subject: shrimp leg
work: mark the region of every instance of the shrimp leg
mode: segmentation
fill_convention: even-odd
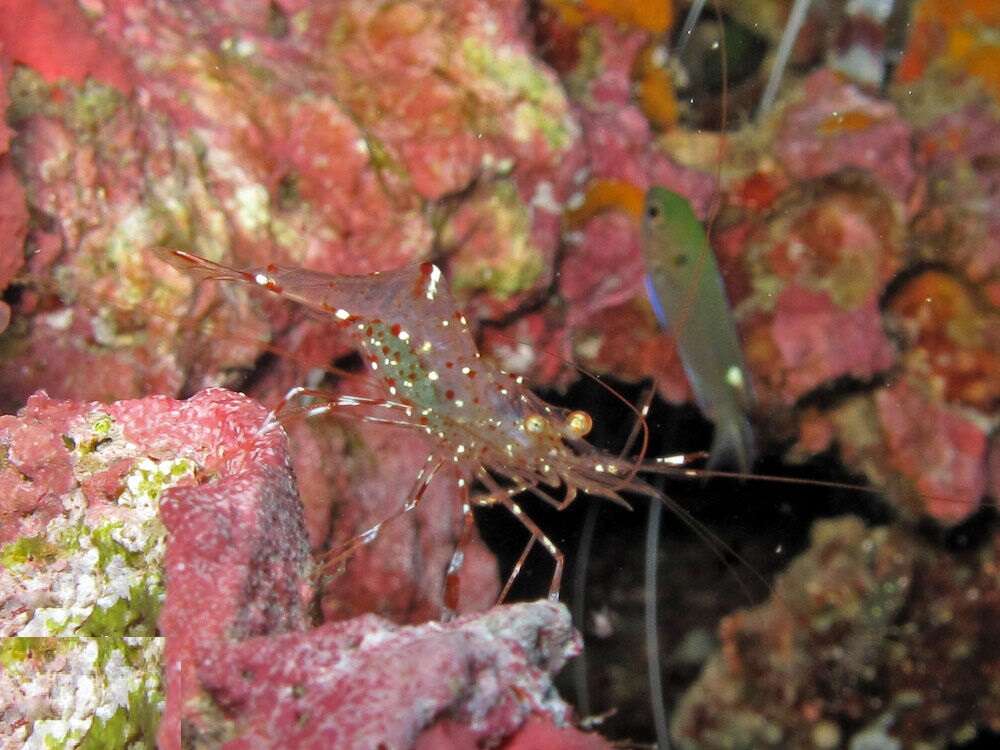
[[[326,552],[323,556],[322,568],[331,568],[350,557],[360,548],[375,541],[382,527],[399,517],[417,508],[424,496],[429,485],[445,461],[437,457],[435,453],[431,453],[427,458],[425,465],[421,468],[402,508],[388,515],[361,533]]]
[[[287,419],[296,412],[295,402],[309,397],[324,402],[317,406],[304,406],[298,407],[307,419],[313,417],[329,414],[336,410],[346,410],[358,407],[380,407],[404,412],[409,415],[412,409],[404,404],[390,400],[346,395],[336,396],[326,392],[301,386],[297,386],[290,389],[275,408],[269,414],[260,430],[266,432],[282,424],[283,419]],[[395,420],[363,414],[350,414],[366,421],[411,426],[410,422],[402,420]]]
[[[462,528],[446,571],[444,597],[444,619],[450,619],[457,611],[460,595],[459,587],[460,583],[458,577],[465,560],[465,551],[472,538],[472,531],[474,527],[474,518],[469,497],[468,487],[466,483],[462,483]]]
[[[501,592],[498,601],[503,601],[520,571],[529,553],[536,541],[540,543],[554,560],[555,565],[549,588],[548,597],[551,601],[558,601],[562,574],[565,558],[562,552],[524,512],[518,504],[512,500],[512,496],[526,490],[531,490],[531,486],[516,486],[507,490],[499,486],[487,472],[480,470],[476,475],[491,492],[488,501],[501,504],[527,529],[531,536],[524,550],[516,563]]]

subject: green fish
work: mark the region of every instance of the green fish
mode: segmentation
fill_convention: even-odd
[[[642,229],[642,249],[648,269],[646,288],[652,307],[661,325],[666,328],[672,320],[680,357],[699,408],[715,425],[708,467],[736,466],[743,472],[749,471],[754,461],[754,437],[748,414],[754,406],[749,375],[717,262],[703,227],[688,201],[680,195],[662,187],[653,187],[646,193]]]

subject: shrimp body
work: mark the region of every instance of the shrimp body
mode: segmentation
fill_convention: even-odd
[[[521,377],[502,371],[480,357],[466,317],[457,309],[438,266],[429,263],[361,276],[336,275],[276,265],[242,271],[180,251],[158,251],[167,261],[202,278],[251,283],[327,316],[354,339],[363,353],[373,376],[388,394],[387,402],[405,413],[405,424],[426,432],[435,443],[434,456],[457,465],[460,471],[484,481],[494,495],[501,490],[487,472],[509,479],[516,491],[528,490],[561,507],[571,502],[578,490],[624,504],[621,490],[656,497],[655,489],[635,477],[635,465],[595,449],[582,440],[591,427],[591,417],[586,412],[565,410],[546,403],[524,385]],[[537,488],[564,488],[564,496],[558,502]]]

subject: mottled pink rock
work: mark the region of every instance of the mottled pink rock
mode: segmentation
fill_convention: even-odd
[[[791,104],[781,115],[781,124],[773,146],[775,155],[792,177],[799,180],[816,178],[850,167],[864,169],[877,177],[885,188],[901,201],[908,199],[916,179],[911,148],[911,129],[891,103],[868,95],[852,84],[841,81],[834,72],[823,68],[806,80],[802,102]]]
[[[32,399],[19,416],[0,415],[0,441],[5,459],[0,470],[0,544],[8,543],[18,538],[38,534],[44,529],[47,522],[61,512],[63,495],[73,486],[74,481],[69,453],[58,432],[45,418],[34,414],[35,405],[46,399],[43,393]]]
[[[494,743],[518,729],[531,714],[543,714],[563,724],[570,711],[553,690],[550,676],[581,648],[564,606],[546,602],[503,606],[483,615],[459,618],[455,621],[400,628],[370,614],[347,622],[327,624],[306,633],[293,633],[223,645],[201,662],[199,680],[222,711],[231,733],[224,748],[411,747],[421,732],[438,720],[458,720],[479,746]]]
[[[519,730],[499,744],[500,750],[608,750],[613,746],[597,734],[586,733],[571,726],[559,725],[548,716],[532,715]],[[477,750],[482,746],[478,743],[476,734],[466,726],[452,719],[441,719],[421,733],[412,750]]]
[[[620,212],[614,211],[595,216],[583,229],[579,244],[570,250],[561,280],[561,290],[570,307],[566,322],[577,327],[600,310],[622,304],[641,292],[646,271],[639,244],[639,236],[634,219]]]
[[[45,612],[67,629],[57,634],[94,633],[115,635],[159,633],[166,639],[164,673],[166,705],[160,736],[161,747],[176,747],[184,701],[197,694],[194,660],[221,640],[303,628],[310,594],[308,546],[282,429],[261,430],[268,411],[239,394],[215,388],[181,402],[163,396],[108,404],[58,401],[36,393],[17,416],[0,416],[0,440],[6,460],[2,478],[7,490],[0,495],[1,543],[16,562],[24,556],[8,543],[34,537],[33,545],[47,553],[22,560],[12,579],[5,569],[0,585],[3,589],[2,632],[37,634]],[[107,632],[116,619],[97,619],[110,603],[122,598],[135,612],[120,623],[119,628],[141,628]],[[66,588],[59,563],[79,567],[80,589]],[[145,568],[125,558],[139,549]],[[127,577],[108,561],[117,555]],[[166,552],[161,565],[163,526],[167,533]],[[103,544],[104,564],[97,564],[97,547]],[[186,483],[161,494],[161,488],[176,482]],[[166,596],[161,608],[162,578],[166,579]],[[142,597],[133,593],[136,587],[148,586]],[[92,590],[103,582],[110,590]]]
[[[888,368],[894,360],[894,351],[883,331],[877,304],[874,299],[862,307],[851,310],[840,308],[826,294],[789,286],[779,295],[773,317],[772,334],[782,358],[779,368],[786,375],[781,390],[791,402],[821,385],[839,377],[848,376],[866,380]]]
[[[155,316],[177,316],[191,290],[139,253],[146,246],[169,242],[211,254],[226,253],[243,262],[278,261],[336,272],[359,273],[413,262],[432,252],[437,229],[447,232],[448,211],[424,204],[440,199],[447,209],[472,186],[505,188],[511,204],[499,216],[471,205],[453,233],[459,244],[469,221],[481,229],[481,240],[455,259],[455,278],[472,279],[468,294],[488,291],[487,314],[503,313],[534,287],[547,285],[560,234],[560,212],[580,160],[576,125],[566,96],[552,74],[531,56],[520,3],[460,0],[434,5],[414,3],[232,3],[220,1],[202,4],[196,14],[174,3],[106,1],[82,16],[76,6],[38,2],[38,14],[74,16],[73,32],[134,62],[134,97],[108,97],[100,86],[41,89],[31,102],[16,101],[20,176],[32,208],[47,218],[27,239],[43,258],[62,261],[56,309],[32,307],[27,295],[14,315],[18,334],[0,373],[13,408],[37,386],[61,396],[107,399],[236,382],[262,351],[247,341],[284,333],[290,349],[302,336],[279,307],[221,295],[199,310],[211,337],[178,336],[177,326]],[[504,261],[517,251],[524,270],[513,287],[496,288],[474,274],[499,248]],[[93,107],[93,96],[104,109],[93,122],[78,122],[78,101]],[[71,363],[59,374],[36,366],[50,357]],[[135,300],[158,300],[151,319]],[[305,368],[297,369],[284,387],[303,381]],[[328,359],[342,344],[327,334]],[[97,379],[74,378],[82,370],[101,374]],[[31,270],[49,274],[47,262]],[[26,57],[28,81],[35,63]],[[249,330],[241,345],[232,339]]]
[[[915,148],[927,187],[922,213],[914,221],[914,238],[918,256],[940,259],[981,285],[996,307],[1000,301],[996,280],[1000,262],[1000,172],[995,165],[1000,157],[1000,121],[991,105],[978,100],[957,111],[943,114],[917,133]]]
[[[164,424],[160,407],[168,404],[168,399],[145,399],[142,420],[132,431],[163,451],[183,444],[207,455],[204,469],[212,479],[198,486],[170,489],[161,504],[160,515],[171,537],[165,560],[167,592],[159,627],[166,638],[165,673],[167,704],[159,734],[162,747],[177,747],[184,702],[197,694],[198,686],[194,676],[197,660],[207,651],[215,651],[218,641],[301,629],[306,623],[308,546],[283,432],[279,429],[260,431],[267,412],[258,406],[248,410],[242,397],[223,391],[207,392],[201,400],[214,400],[208,412],[196,413],[199,402],[177,421]],[[210,612],[212,617],[191,619],[195,612]]]
[[[7,89],[12,70],[12,66],[8,55],[2,41],[0,41],[0,111],[6,112],[7,108],[10,103],[10,99]],[[14,132],[8,125],[5,118],[0,123],[0,154],[6,153],[8,149],[10,141],[14,134]]]
[[[876,393],[875,398],[880,424],[885,434],[889,465],[915,488],[924,513],[946,524],[960,522],[977,509],[986,491],[987,449],[987,436],[981,424],[928,397],[920,386],[901,380]]]
[[[503,750],[608,750],[613,746],[603,738],[593,733],[586,733],[572,727],[558,726],[548,718],[535,716],[528,720],[522,728],[502,745]]]
[[[0,122],[0,291],[4,290],[24,263],[23,246],[28,227],[28,213],[24,192],[7,153],[10,137],[14,134],[4,120]],[[6,89],[10,74],[10,65],[5,62],[3,45],[0,41],[0,112],[5,112],[9,103]],[[10,309],[6,302],[0,301],[0,334],[4,331],[9,323]]]

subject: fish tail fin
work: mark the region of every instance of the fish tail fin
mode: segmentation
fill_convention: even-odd
[[[756,454],[753,430],[747,415],[743,413],[735,413],[716,422],[707,468],[718,469],[728,467],[737,467],[741,473],[749,473],[752,469]]]

